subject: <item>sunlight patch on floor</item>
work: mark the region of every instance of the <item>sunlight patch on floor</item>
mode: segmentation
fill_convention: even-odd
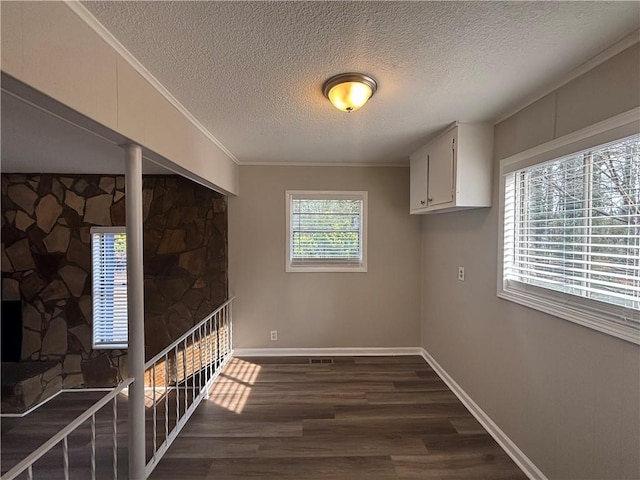
[[[151,387],[145,387],[145,391],[144,395],[145,399],[145,408],[152,408],[153,406],[154,397],[155,395],[156,405],[157,406],[164,400],[165,396],[176,390],[176,386],[169,386],[165,392],[165,386],[157,387],[156,386],[155,390]],[[128,389],[124,389],[121,393],[122,397],[128,398],[129,394]],[[185,390],[182,387],[181,390]],[[190,390],[190,387],[187,388]]]
[[[212,402],[228,410],[237,414],[241,413],[251,392],[251,387],[255,382],[259,374],[261,366],[234,357],[229,363],[212,387],[208,401]]]
[[[166,392],[164,387],[156,387],[155,392],[154,389],[149,387],[145,387],[145,407],[150,409],[153,405],[154,395],[156,401],[156,405],[160,403],[165,397],[165,394],[171,391],[177,389],[174,387],[170,387]]]

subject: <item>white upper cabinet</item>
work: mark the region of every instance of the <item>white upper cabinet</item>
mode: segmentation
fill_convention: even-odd
[[[491,206],[491,191],[493,147],[493,126],[484,124],[467,124],[455,123],[428,144],[422,147],[410,157],[411,174],[410,189],[410,213],[442,213],[471,208]]]
[[[426,208],[427,202],[428,175],[427,166],[427,156],[426,149],[424,146],[410,157],[410,210],[412,212]]]

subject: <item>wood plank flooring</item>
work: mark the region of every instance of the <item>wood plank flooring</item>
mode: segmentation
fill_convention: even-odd
[[[107,394],[106,391],[88,391],[80,389],[73,391],[63,392],[24,417],[1,417],[0,455],[0,474],[4,474],[55,435]],[[97,478],[111,479],[113,470],[113,404],[109,403],[96,414],[96,447]],[[180,415],[184,415],[185,401],[191,403],[193,398],[192,387],[183,385],[177,390],[173,387],[165,397],[163,389],[158,389],[157,397],[156,436],[156,446],[161,445],[165,437],[165,424],[164,420],[165,402],[169,413],[167,427],[172,431],[176,422],[176,404],[180,409]],[[80,480],[90,478],[91,432],[90,422],[88,419],[69,436],[69,454],[71,473],[71,478]],[[119,478],[128,478],[128,397],[124,394],[119,394],[117,405],[117,469]],[[50,480],[64,479],[62,445],[60,443],[34,465],[34,477]],[[148,389],[145,414],[146,460],[149,461],[153,455],[153,427],[152,390]],[[18,478],[27,478],[25,474]]]
[[[13,418],[4,416],[0,422],[1,427],[0,448],[0,470],[3,474],[22,460],[55,435],[104,396],[108,392],[85,391],[79,390],[74,392],[63,392],[24,417]],[[97,449],[96,462],[98,478],[111,478],[113,459],[113,415],[112,406],[108,405],[96,414],[96,441]],[[90,423],[86,422],[68,437],[69,446],[71,478],[85,479],[90,477],[90,444],[91,438]],[[34,465],[34,478],[45,478],[49,480],[64,479],[62,445],[60,443]],[[126,478],[127,458],[127,402],[125,396],[121,396],[118,405],[118,453],[119,473]],[[27,478],[25,472],[19,479]]]
[[[286,358],[235,358],[231,360],[212,389],[209,399],[203,402],[153,473],[151,479],[235,480],[240,479],[288,480],[315,479],[368,479],[506,479],[523,480],[527,478],[477,422],[421,357],[334,357],[334,364],[310,364],[308,358]]]

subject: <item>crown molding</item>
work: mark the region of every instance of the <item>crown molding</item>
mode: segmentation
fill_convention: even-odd
[[[240,162],[239,166],[266,166],[289,167],[373,167],[396,168],[409,168],[409,162],[397,163],[343,163],[321,162]]]
[[[496,125],[516,114],[522,110],[577,78],[632,46],[640,42],[640,30],[636,30],[619,41],[589,59],[547,87],[539,91],[539,93],[529,96],[524,100],[522,105],[509,110],[496,119],[493,123]]]
[[[73,12],[93,30],[127,62],[169,102],[207,138],[219,148],[236,164],[241,164],[233,153],[229,150],[186,109],[144,66],[141,62],[137,60],[133,54],[127,50],[112,33],[101,24],[98,19],[77,0],[64,0],[65,5]]]

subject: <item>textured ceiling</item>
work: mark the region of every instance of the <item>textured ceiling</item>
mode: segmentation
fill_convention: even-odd
[[[215,136],[243,163],[258,162],[325,163],[405,163],[408,155],[427,138],[452,121],[490,121],[523,103],[532,93],[544,89],[588,59],[640,27],[640,3],[634,2],[196,2],[90,1],[83,5]],[[339,113],[320,93],[324,79],[344,71],[359,71],[375,76],[380,89],[367,106],[354,114]]]

